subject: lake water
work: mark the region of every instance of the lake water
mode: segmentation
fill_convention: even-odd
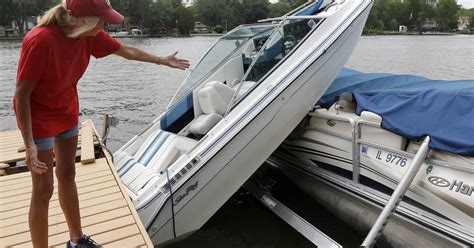
[[[107,112],[120,119],[120,126],[111,129],[108,141],[111,150],[117,149],[136,134],[161,113],[165,110],[174,93],[189,71],[172,70],[166,67],[126,60],[115,56],[110,56],[99,60],[91,59],[90,65],[78,86],[81,110],[83,119],[88,118],[92,119],[100,131],[102,130],[103,114]],[[444,35],[442,36],[364,36],[360,40],[346,67],[366,72],[385,72],[401,74],[413,74],[435,79],[459,79],[474,78],[474,36],[462,35]],[[16,72],[21,43],[15,40],[14,42],[0,42],[0,131],[12,129],[16,127],[14,114],[12,110],[12,99],[14,95]],[[187,58],[193,66],[207,50],[217,39],[217,37],[193,37],[187,38],[139,39],[121,39],[123,43],[134,45],[154,54],[166,55],[178,50],[180,57]]]
[[[188,72],[170,69],[166,67],[126,60],[113,56],[97,60],[92,58],[89,68],[79,84],[79,91],[82,119],[92,119],[99,130],[102,130],[103,114],[108,113],[118,118],[121,122],[116,128],[112,128],[108,140],[108,145],[112,151],[116,150],[146,126],[165,110],[174,93]],[[346,67],[365,72],[384,72],[402,74],[413,74],[434,79],[474,79],[474,36],[460,35],[445,35],[441,36],[365,36],[361,38],[352,56],[347,63]],[[200,231],[183,241],[168,246],[171,247],[255,247],[311,247],[311,245],[284,223],[270,213],[260,204],[244,192],[237,192]],[[0,43],[0,131],[14,129],[16,125],[12,106],[12,102],[15,86],[16,71],[21,45],[18,41],[5,41]],[[193,37],[187,38],[137,39],[121,39],[123,43],[134,45],[154,54],[166,55],[179,50],[179,57],[187,58],[193,66],[210,46],[216,41],[218,37]],[[348,245],[355,243],[361,237],[345,235],[341,243]],[[328,232],[347,232],[344,227],[336,228],[330,227]],[[316,208],[319,213],[328,214],[321,208]],[[331,225],[338,225],[338,221],[331,221]]]

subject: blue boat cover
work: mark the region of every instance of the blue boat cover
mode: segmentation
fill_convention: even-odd
[[[474,80],[432,80],[422,77],[410,75],[398,75],[383,73],[363,73],[348,69],[343,69],[318,103],[327,108],[333,104],[338,96],[345,92],[352,92],[357,105],[356,113],[359,114],[365,110],[379,114],[383,119],[381,127],[413,140],[419,140],[426,135],[431,136],[430,147],[466,156],[474,156]]]

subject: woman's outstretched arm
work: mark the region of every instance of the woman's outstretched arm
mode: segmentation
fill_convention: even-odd
[[[188,60],[180,59],[176,57],[178,51],[170,55],[165,57],[161,57],[150,54],[136,47],[131,46],[122,44],[115,54],[129,60],[134,60],[152,63],[169,66],[169,67],[183,70],[188,69],[190,65]]]

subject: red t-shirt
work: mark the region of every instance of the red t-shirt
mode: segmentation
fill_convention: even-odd
[[[62,32],[58,26],[48,26],[44,27],[37,27],[32,30],[24,37],[16,80],[27,80],[32,82],[35,86],[30,98],[33,138],[53,137],[78,125],[79,107],[77,88],[77,83],[86,70],[91,55],[96,58],[100,58],[116,52],[121,47],[120,43],[102,30],[94,37],[69,38]],[[14,99],[14,108],[16,114],[16,99]],[[22,128],[17,118],[18,128]]]

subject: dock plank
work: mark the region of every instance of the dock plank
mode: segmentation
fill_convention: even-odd
[[[83,123],[81,130],[82,143],[81,152],[81,163],[83,164],[87,164],[95,162],[95,156],[93,138],[93,130],[91,125],[84,125]]]
[[[107,157],[98,159],[87,165],[76,164],[76,181],[80,203],[82,222],[84,232],[93,237],[96,241],[109,247],[154,247],[135,210],[133,205],[112,165],[110,156],[105,152]],[[0,176],[0,246],[15,247],[32,247],[28,223],[28,216],[32,185],[30,172],[25,172],[12,175]],[[69,237],[67,224],[59,203],[57,191],[57,183],[55,183],[55,189],[50,203],[48,215],[49,242],[50,246],[64,247]],[[17,130],[13,131],[0,132],[0,164],[5,159],[5,155],[16,157],[17,161],[23,159],[18,152],[18,147],[23,145],[20,132]],[[83,126],[89,126],[92,131],[93,143],[98,144],[97,137],[97,131],[91,121],[86,121]]]
[[[31,198],[27,197],[25,198],[23,194],[22,196],[23,200],[16,201],[9,203],[4,203],[2,199],[2,201],[0,207],[0,217],[2,214],[2,212],[9,211],[20,208],[25,206],[29,206],[30,201],[28,200]],[[116,187],[116,185],[117,185],[115,181],[108,181],[110,182],[105,182],[100,184],[89,187],[86,189],[79,189],[77,190],[81,190],[83,194],[91,192],[93,192],[102,188],[112,187]],[[58,200],[58,196],[57,193],[53,194],[52,201],[57,200]],[[81,194],[79,194],[79,197],[81,197]]]
[[[103,222],[111,218],[118,218],[126,216],[130,214],[130,211],[126,205],[124,205],[114,209],[107,209],[107,211],[96,213],[84,214],[83,212],[81,221],[83,226],[87,226]],[[56,231],[63,232],[67,232],[68,230],[67,224],[65,218],[63,214],[56,215],[49,215],[48,220],[49,226],[56,225]],[[23,223],[19,223],[14,225],[11,225],[4,229],[2,235],[5,236],[11,236],[23,233],[29,232],[28,226]]]
[[[108,175],[106,176],[101,178],[97,178],[90,180],[81,182],[77,182],[76,184],[78,188],[78,194],[80,194],[92,191],[100,188],[96,186],[105,182],[113,182],[115,185],[116,183],[112,175]],[[24,193],[26,194],[22,194],[14,196],[6,197],[2,198],[2,205],[5,204],[13,203],[27,199],[30,199],[31,195],[30,193]],[[58,192],[57,190],[53,192],[52,200],[54,200],[58,199]],[[3,209],[4,208],[0,208],[0,213]]]
[[[105,188],[105,189],[84,195],[80,196],[79,197],[80,204],[82,209],[98,204],[109,204],[114,201],[121,199],[122,195],[116,187]],[[17,223],[21,222],[23,216],[28,214],[29,208],[29,201],[28,204],[24,204],[23,207],[5,212],[0,213],[0,228]],[[49,215],[52,215],[62,213],[59,203],[59,201],[51,201],[50,206]],[[28,220],[25,217],[24,220]]]
[[[105,246],[110,247],[137,247],[145,244],[145,241],[144,241],[142,236],[140,235],[136,235],[124,239],[115,241],[110,243],[104,244]]]
[[[13,131],[6,131],[0,132],[0,163],[11,163],[24,160],[25,158],[25,152],[18,152],[19,147],[24,147],[23,139],[19,130],[15,130]],[[98,145],[99,143],[96,133],[94,131],[93,140],[94,145]],[[78,149],[80,149],[82,145],[82,138],[79,133],[78,140]],[[94,126],[88,121],[86,121],[86,126]]]

